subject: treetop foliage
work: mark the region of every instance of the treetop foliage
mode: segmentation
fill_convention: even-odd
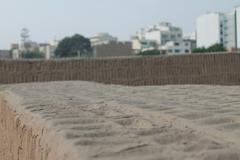
[[[77,34],[76,34],[71,37],[67,37],[62,40],[59,44],[55,52],[56,57],[61,57],[59,58],[66,57],[89,56],[92,54],[92,50],[90,40],[81,35]]]

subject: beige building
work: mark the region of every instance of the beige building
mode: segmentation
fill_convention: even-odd
[[[93,56],[96,57],[116,57],[125,56],[129,56],[133,54],[132,45],[132,43],[130,42],[111,42],[107,44],[98,45],[93,47]]]
[[[10,59],[12,57],[10,51],[8,50],[0,50],[0,59]]]
[[[54,53],[57,47],[59,42],[55,40],[48,43],[42,43],[30,42],[20,45],[22,44],[12,44],[11,47],[12,52],[12,56],[14,59],[18,59],[21,58],[21,53],[26,51],[33,52],[40,52],[44,54],[45,58],[46,59],[50,59],[54,57]]]
[[[12,43],[10,47],[11,49],[12,50],[19,49],[20,48],[19,45],[20,44],[14,43],[13,44]]]
[[[106,44],[110,43],[111,42],[117,42],[118,40],[118,38],[116,37],[114,37],[107,33],[98,33],[98,34],[90,38],[91,45],[94,47],[95,46]]]
[[[57,47],[58,43],[57,41],[52,41],[54,42],[47,43],[43,43],[39,44],[39,52],[44,53],[45,57],[45,59],[50,59],[54,57],[54,53]]]

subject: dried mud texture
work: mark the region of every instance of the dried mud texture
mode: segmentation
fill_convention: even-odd
[[[240,117],[240,87],[235,86],[231,87],[223,86],[159,86],[131,87],[111,85],[106,85],[88,82],[53,82],[49,83],[39,83],[11,85],[0,86],[0,160],[123,160],[216,160],[236,160],[240,159]]]

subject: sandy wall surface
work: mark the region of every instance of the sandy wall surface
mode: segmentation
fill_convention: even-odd
[[[11,93],[0,93],[0,159],[3,160],[77,160],[76,155],[72,152],[74,149],[63,141],[60,136],[58,138],[58,133],[52,130],[50,126],[44,121],[36,115],[30,113],[22,107],[20,101],[18,101],[20,97],[16,96]]]
[[[88,82],[51,82],[49,83],[6,85],[0,85],[0,159],[7,160],[120,160],[177,160],[181,159],[188,160],[240,160],[240,117],[239,119],[240,111],[239,107],[240,103],[240,87],[236,86],[231,87],[223,86],[192,86],[188,85],[172,86],[159,86],[131,87],[111,85],[106,85]]]
[[[110,84],[135,85],[154,85],[177,84],[212,84],[235,85],[240,85],[240,54],[228,54],[217,54],[172,56],[164,57],[145,57],[105,59],[66,60],[36,61],[27,61],[21,60],[17,61],[13,60],[0,60],[0,84],[13,83],[40,82],[49,81],[79,80],[100,82]]]

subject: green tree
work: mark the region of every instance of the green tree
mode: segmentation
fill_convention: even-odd
[[[225,47],[221,44],[215,44],[207,48],[203,47],[201,48],[197,48],[193,50],[193,53],[202,53],[217,52],[223,52],[227,51]]]
[[[92,51],[91,44],[89,39],[84,37],[81,35],[75,34],[75,35],[71,37],[67,37],[62,40],[59,44],[56,50],[55,51],[55,56],[58,57],[62,58],[65,57],[69,57],[86,56],[90,56],[92,55]]]
[[[197,48],[193,49],[193,51],[191,52],[196,53],[203,53],[207,52],[207,49],[204,47],[200,47],[202,48]]]
[[[37,51],[31,52],[32,51],[27,51],[25,52],[24,52],[21,54],[23,59],[44,59],[45,57],[44,53],[42,53]]]
[[[217,44],[210,46],[208,49],[207,48],[208,52],[225,52],[226,51],[225,47],[221,44]]]

